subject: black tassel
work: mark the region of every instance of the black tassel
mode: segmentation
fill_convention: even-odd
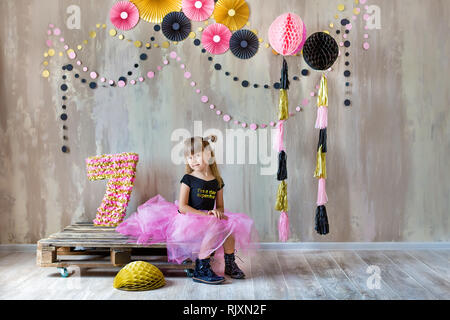
[[[281,80],[280,78],[281,89],[285,89],[285,90],[289,89],[289,85],[290,83],[288,77],[288,65],[285,59],[283,57],[283,65],[281,73]]]
[[[318,206],[316,210],[315,223],[315,229],[319,235],[325,235],[329,233],[329,228],[328,219],[327,215],[326,208],[323,204],[322,206]]]
[[[277,181],[282,181],[287,179],[287,156],[285,152],[283,150],[279,152],[278,163]]]
[[[319,149],[322,144],[322,152],[325,153],[327,152],[327,128],[323,128],[325,129],[321,129],[319,135],[319,140],[317,148],[319,151]]]

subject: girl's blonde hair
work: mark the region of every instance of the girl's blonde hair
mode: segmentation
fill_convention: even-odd
[[[208,136],[203,138],[199,136],[189,138],[184,141],[184,156],[186,157],[194,154],[200,152],[207,151],[207,150],[211,152],[211,158],[213,161],[208,164],[214,176],[219,183],[219,187],[223,187],[223,182],[215,160],[214,152],[209,142],[209,141],[214,142],[217,140],[217,136],[213,135]],[[193,169],[186,163],[185,169],[185,173],[189,174],[193,172]]]

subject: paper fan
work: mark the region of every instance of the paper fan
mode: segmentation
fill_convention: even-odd
[[[232,36],[230,40],[230,48],[233,54],[237,57],[241,59],[248,59],[254,56],[257,53],[259,46],[258,36],[249,30],[240,30],[235,32]]]
[[[237,30],[243,27],[246,23],[248,19],[249,15],[249,8],[247,4],[244,0],[218,0],[214,12],[214,18],[216,22],[226,25],[230,30]]]
[[[114,4],[110,11],[110,20],[115,27],[121,30],[129,30],[136,26],[139,20],[139,12],[137,8],[133,3],[126,1],[121,1]]]
[[[157,23],[161,23],[163,19],[168,13],[181,10],[181,6],[182,0],[129,0],[135,4],[139,11],[140,18],[148,22]]]
[[[190,19],[194,21],[202,21],[206,20],[210,17],[214,10],[214,6],[215,4],[214,0],[182,0],[182,9],[186,16]]]
[[[164,17],[161,26],[163,34],[171,41],[181,41],[187,38],[191,30],[191,23],[189,19],[185,15],[183,12],[171,12]]]
[[[231,36],[231,32],[225,25],[218,23],[214,23],[209,26],[203,31],[202,38],[203,47],[212,54],[222,54],[226,52],[229,48],[229,44]]]
[[[318,32],[311,35],[306,41],[303,48],[303,56],[305,61],[312,69],[317,70],[328,70],[334,63],[336,61],[339,54],[339,48],[337,43],[333,37],[324,32]]]

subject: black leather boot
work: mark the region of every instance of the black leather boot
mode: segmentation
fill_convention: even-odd
[[[238,267],[235,261],[235,257],[234,253],[230,254],[224,254],[225,262],[225,274],[229,275],[231,278],[238,279],[244,279],[245,275],[242,270]]]
[[[225,281],[225,278],[217,275],[214,272],[211,268],[210,263],[210,258],[206,258],[208,259],[196,259],[196,264],[193,277],[193,281],[196,282],[204,283],[209,284],[219,284]]]

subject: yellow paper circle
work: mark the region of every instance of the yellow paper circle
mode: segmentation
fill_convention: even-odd
[[[163,42],[161,46],[163,47],[161,48],[168,48],[170,45],[170,43],[166,41],[164,42]]]
[[[114,29],[110,29],[109,31],[109,35],[112,36],[116,36],[117,35],[117,31]]]
[[[96,36],[96,32],[95,31],[91,31],[89,34],[89,35],[91,38],[95,38]]]
[[[343,4],[339,4],[338,6],[338,10],[340,11],[344,11],[345,10],[345,6]]]
[[[119,35],[119,39],[122,40],[124,39],[124,35],[120,34],[122,35]]]
[[[48,52],[48,54],[50,57],[55,55],[55,50],[53,49],[49,49]]]
[[[134,43],[135,47],[140,48],[142,46],[142,42],[138,40],[137,39]]]
[[[49,77],[50,74],[48,70],[43,70],[42,75],[42,77],[46,78]]]

